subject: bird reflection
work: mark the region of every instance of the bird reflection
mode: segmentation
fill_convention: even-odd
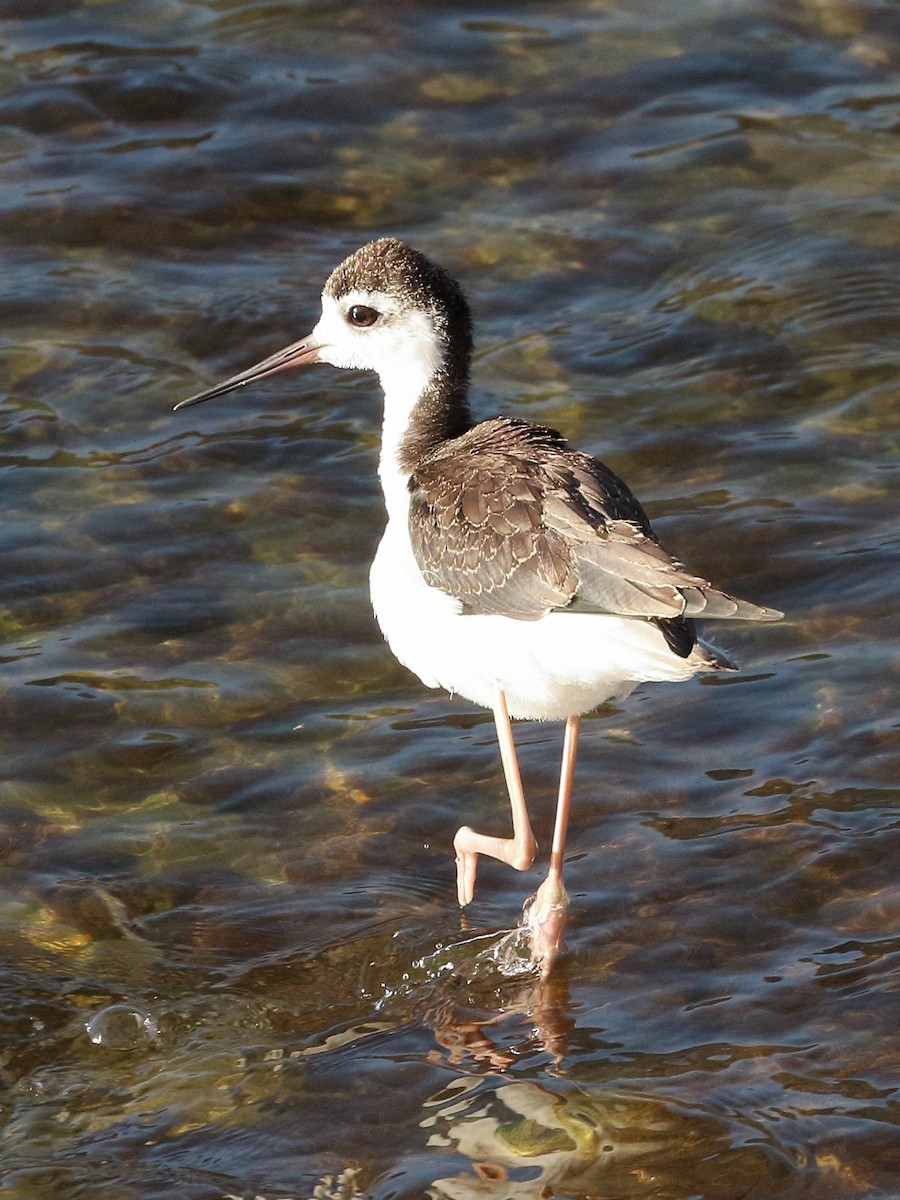
[[[574,1027],[570,1008],[567,972],[562,967],[551,977],[518,982],[512,994],[504,994],[502,1005],[494,1014],[481,1007],[445,995],[424,1015],[441,1050],[434,1052],[452,1066],[476,1065],[503,1072],[526,1055],[542,1053],[550,1057],[559,1070],[568,1050],[568,1039]]]
[[[531,932],[524,923],[513,929],[489,930],[473,926],[466,914],[461,914],[460,932],[452,939],[435,938],[423,953],[421,928],[392,935],[387,946],[380,944],[363,977],[361,990],[375,1001],[379,1013],[411,1012],[432,1031],[436,1044],[430,1056],[432,1061],[467,1070],[503,1072],[515,1063],[538,1054],[549,1058],[551,1069],[561,1069],[568,1051],[568,1037],[574,1025],[569,997],[568,970],[560,963],[558,974],[546,975],[538,969],[531,956]]]

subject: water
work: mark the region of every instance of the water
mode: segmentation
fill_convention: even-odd
[[[900,1189],[897,1083],[896,491],[898,322],[898,11],[876,2],[395,5],[14,1],[4,4],[0,114],[2,273],[0,736],[2,1183],[9,1198],[467,1200],[895,1197]],[[543,853],[525,877],[487,863],[464,921],[454,903],[450,844],[457,825],[506,830],[503,779],[489,717],[420,686],[385,651],[368,607],[366,576],[383,517],[374,473],[380,412],[373,380],[322,368],[174,415],[173,403],[307,332],[324,276],[350,249],[383,232],[404,237],[445,263],[467,286],[477,322],[476,406],[554,423],[629,479],[668,547],[726,588],[789,614],[777,627],[720,626],[717,641],[743,664],[740,676],[646,689],[585,723],[566,873],[573,899],[566,960],[548,984],[510,972],[509,934],[545,860],[561,737],[557,726],[519,725],[522,771]]]

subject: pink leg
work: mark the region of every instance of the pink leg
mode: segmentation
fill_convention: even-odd
[[[532,959],[541,965],[541,975],[546,978],[560,953],[566,924],[566,912],[569,900],[562,878],[563,861],[580,727],[580,717],[574,716],[567,719],[564,742],[554,834],[548,875],[537,891],[527,914],[527,925],[532,935]]]
[[[466,825],[460,828],[454,838],[454,848],[456,852],[458,898],[461,906],[467,905],[473,898],[477,867],[478,854],[489,855],[519,870],[526,870],[531,866],[537,849],[537,845],[528,817],[505,695],[499,688],[493,709],[502,762],[512,811],[513,837],[506,839],[479,834]]]

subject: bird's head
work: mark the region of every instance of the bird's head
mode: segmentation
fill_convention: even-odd
[[[342,262],[329,276],[322,293],[322,314],[310,334],[257,364],[228,379],[179,403],[177,409],[208,400],[286,370],[316,362],[378,372],[386,390],[396,382],[421,381],[422,387],[440,371],[448,371],[460,379],[467,378],[471,346],[471,319],[461,287],[441,268],[414,249],[392,238],[382,238],[364,245]]]

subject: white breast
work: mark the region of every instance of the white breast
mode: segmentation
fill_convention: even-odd
[[[405,520],[391,518],[373,561],[370,577],[371,596],[376,618],[394,655],[429,687],[441,687],[485,708],[493,704],[498,686],[504,690],[511,716],[535,719],[557,719],[589,711],[606,700],[624,697],[641,681],[687,679],[705,664],[701,654],[682,659],[672,653],[658,628],[650,622],[603,614],[555,612],[533,622],[492,615],[463,614],[460,601],[425,583],[415,561]]]

